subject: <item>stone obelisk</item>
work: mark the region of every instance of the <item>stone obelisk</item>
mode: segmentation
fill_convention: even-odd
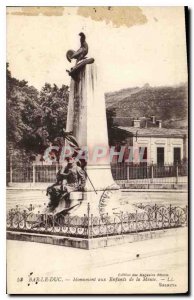
[[[99,203],[102,199],[105,190],[114,191],[115,197],[120,187],[114,182],[111,171],[109,153],[106,112],[105,103],[105,98],[101,83],[98,77],[97,67],[93,58],[91,63],[86,63],[91,59],[86,59],[84,65],[84,59],[82,62],[82,66],[76,65],[74,75],[71,79],[66,129],[67,132],[72,132],[78,143],[81,149],[87,147],[88,151],[88,157],[87,164],[85,168],[88,176],[83,194],[83,205],[85,201],[90,203],[90,207],[97,213],[100,204]],[[99,157],[99,151],[105,151],[102,156],[96,159],[96,153]],[[111,197],[114,197],[112,192]],[[110,198],[110,196],[105,197]]]

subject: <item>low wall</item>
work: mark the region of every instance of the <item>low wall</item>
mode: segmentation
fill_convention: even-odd
[[[183,184],[167,183],[147,183],[149,184],[143,183],[132,183],[126,182],[128,183],[118,183],[120,187],[120,188],[125,189],[143,189],[160,190],[187,190],[187,184]]]
[[[127,243],[131,243],[140,241],[145,240],[160,238],[173,235],[176,235],[177,230],[181,230],[181,228],[174,228],[170,229],[165,229],[154,231],[149,231],[137,233],[134,233],[126,235],[120,235],[88,239],[72,237],[68,237],[51,235],[34,233],[17,232],[13,231],[7,231],[7,239],[12,240],[24,241],[29,242],[34,242],[61,246],[70,247],[88,250],[93,249],[107,247]]]

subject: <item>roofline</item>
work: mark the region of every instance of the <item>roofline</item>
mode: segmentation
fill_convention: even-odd
[[[184,138],[185,136],[185,134],[181,134],[177,135],[178,134],[174,135],[167,135],[163,134],[159,135],[155,134],[139,134],[138,133],[137,138],[140,137],[157,137],[164,138],[168,137],[173,138]],[[136,137],[136,135],[132,133],[132,137]]]
[[[166,137],[179,138],[183,138],[188,136],[188,132],[185,130],[187,132],[183,133],[174,133],[176,134],[170,133],[159,133],[161,134],[155,133],[143,133],[142,134],[141,129],[145,129],[143,128],[136,128],[138,132],[137,137]],[[125,131],[130,134],[131,134],[131,137],[136,137],[136,133],[133,132],[127,129],[127,126],[126,128],[121,126],[117,127],[121,130]],[[167,129],[169,128],[164,128]]]

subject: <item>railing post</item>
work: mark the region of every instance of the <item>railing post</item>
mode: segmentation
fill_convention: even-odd
[[[129,182],[129,163],[127,163],[127,182]]]
[[[13,181],[13,170],[12,159],[12,155],[10,155],[10,183],[14,182]]]
[[[156,228],[157,226],[157,204],[155,204],[154,207],[154,216],[156,224]]]
[[[48,223],[47,212],[45,215],[45,231],[47,231],[48,227]]]
[[[171,217],[172,209],[172,205],[170,203],[169,210],[169,227],[171,227]]]
[[[135,218],[136,229],[135,230],[137,235],[138,229],[138,227],[137,220],[138,222],[137,217],[137,211],[136,209]]]
[[[151,167],[151,181],[153,184],[154,172],[153,165],[153,161],[152,160]]]
[[[151,234],[151,214],[149,210],[148,210],[146,214],[147,214],[149,222],[149,230]]]
[[[52,232],[55,232],[55,215],[53,213],[52,220]]]
[[[90,237],[90,205],[88,202],[87,211],[87,215],[88,225],[87,223],[88,227],[88,240]]]
[[[185,210],[186,220],[185,224],[186,224],[187,227],[188,225],[188,206],[186,204]]]
[[[121,233],[123,236],[123,212],[121,210]]]
[[[108,239],[108,214],[107,212],[106,219],[106,236]]]
[[[176,167],[176,184],[178,184],[178,178],[179,174],[178,169],[178,162],[177,160]]]
[[[12,228],[13,226],[14,212],[12,208],[11,210],[11,215],[10,219],[11,218],[10,225]]]
[[[24,226],[23,228],[26,229],[27,217],[27,213],[25,209],[23,212]]]
[[[91,214],[91,238],[93,238],[93,214]]]
[[[67,232],[69,236],[70,234],[70,215],[68,215],[68,222],[67,223],[68,227],[68,231]],[[84,213],[84,217],[85,219],[85,215]]]
[[[35,176],[36,174],[35,173],[36,169],[35,171],[35,166],[34,161],[32,166],[33,168],[33,184],[35,184],[36,179],[35,181]]]

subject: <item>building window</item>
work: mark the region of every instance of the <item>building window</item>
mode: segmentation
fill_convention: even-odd
[[[175,147],[174,150],[174,164],[179,163],[180,163],[181,159],[181,148],[179,147]]]
[[[147,164],[147,147],[139,147],[139,160],[141,164]]]
[[[157,164],[160,165],[164,165],[164,147],[157,147]]]

